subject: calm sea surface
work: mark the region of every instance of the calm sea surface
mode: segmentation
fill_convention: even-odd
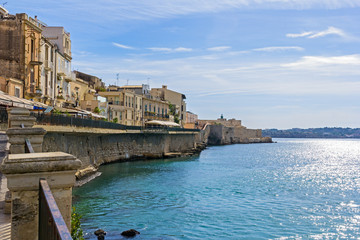
[[[142,233],[133,239],[313,239],[360,239],[360,140],[286,139],[274,139],[277,143],[265,144],[234,145],[211,147],[202,152],[200,156],[186,159],[146,161],[110,164],[100,168],[102,175],[91,182],[73,191],[74,203],[79,213],[83,215],[82,224],[87,239],[96,239],[92,233],[100,227],[108,232],[106,239],[122,239],[120,232],[133,228]]]

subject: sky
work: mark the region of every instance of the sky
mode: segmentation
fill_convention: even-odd
[[[360,0],[135,0],[55,0],[4,0],[6,9],[12,14],[24,12],[33,17],[37,15],[39,19],[49,26],[64,26],[66,30],[71,33],[72,49],[72,68],[101,78],[106,84],[129,85],[148,83],[152,89],[166,84],[169,89],[186,94],[187,110],[197,114],[200,119],[217,119],[222,113],[225,118],[234,118],[242,120],[243,125],[249,128],[273,128],[360,127]]]

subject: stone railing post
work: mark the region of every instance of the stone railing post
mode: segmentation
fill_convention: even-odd
[[[8,187],[11,192],[11,201],[12,205],[11,212],[11,240],[38,240],[38,235],[39,198],[39,179],[44,178],[46,179],[66,224],[70,230],[72,199],[72,188],[75,183],[75,171],[81,167],[81,161],[72,155],[61,152],[46,152],[42,153],[10,154],[5,158],[1,167],[1,171],[7,178]]]
[[[81,167],[81,161],[72,155],[61,152],[42,152],[42,145],[44,136],[46,132],[43,128],[33,128],[35,117],[30,116],[29,110],[22,108],[13,108],[8,111],[9,121],[9,128],[6,132],[9,138],[10,147],[8,156],[4,159],[0,169],[2,173],[6,176],[8,188],[11,193],[11,240],[38,240],[39,197],[39,182],[40,178],[45,178],[49,185],[55,200],[63,217],[65,222],[70,230],[71,224],[72,188],[75,183],[75,172]],[[26,139],[29,140],[34,153],[25,153]]]
[[[33,128],[34,123],[37,118],[30,116],[29,110],[22,108],[11,108],[8,112],[8,123],[9,127],[6,133],[8,136],[10,145],[9,152],[12,154],[25,153],[25,139],[28,139],[30,142],[35,153],[36,152],[42,152],[42,145],[44,136],[46,132],[43,128]],[[24,125],[23,129],[21,125]]]

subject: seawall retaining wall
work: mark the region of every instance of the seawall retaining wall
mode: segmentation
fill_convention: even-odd
[[[139,133],[116,133],[82,132],[75,132],[53,131],[48,130],[44,137],[43,147],[43,151],[47,152],[56,151],[62,151],[73,155],[82,161],[82,168],[92,165],[96,167],[100,166],[101,164],[118,161],[128,161],[133,159],[146,158],[160,158],[172,153],[184,154],[195,151],[197,145],[196,142],[199,137],[193,133],[173,133],[169,132]]]

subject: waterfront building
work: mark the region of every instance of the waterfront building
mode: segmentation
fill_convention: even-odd
[[[184,126],[184,128],[194,129],[196,126],[196,122],[198,119],[198,115],[193,113],[189,111],[186,111],[186,122]]]
[[[78,71],[74,71],[76,75],[76,78],[82,79],[83,81],[87,82],[89,88],[94,90],[95,92],[98,91],[105,91],[105,83],[99,78],[95,76],[91,75]]]
[[[147,84],[144,84],[140,85],[126,85],[118,88],[121,90],[128,90],[132,91],[136,94],[145,96],[146,97],[150,97],[150,86]]]
[[[1,6],[0,21],[0,68],[3,70],[0,72],[1,88],[10,95],[40,101],[41,96],[40,79],[40,66],[42,63],[40,60],[40,46],[42,29],[42,25],[37,19],[37,17],[33,18],[24,13],[13,15],[10,14]]]
[[[43,64],[41,65],[40,86],[42,102],[51,106],[55,105],[56,89],[56,80],[55,75],[56,71],[55,64],[55,54],[56,49],[55,45],[46,38],[42,36],[40,47],[40,59]]]
[[[117,87],[111,86],[111,90],[104,92],[99,92],[99,95],[106,98],[106,100],[108,103],[108,121],[114,121],[121,124],[126,125],[134,125],[141,126],[141,116],[135,114],[138,107],[139,109],[139,105],[136,105],[135,100],[142,96],[137,95],[131,91],[127,90],[121,90]],[[136,116],[140,118],[136,119]],[[116,89],[119,89],[117,92]]]
[[[75,107],[76,103],[76,98],[72,95],[71,90],[71,82],[74,82],[76,78],[75,73],[71,71],[71,62],[72,58],[71,53],[71,46],[70,33],[65,31],[64,27],[55,27],[43,26],[43,30],[42,34],[52,43],[56,46],[55,56],[56,84],[56,91],[55,89],[56,100],[55,105],[61,107]]]
[[[169,103],[160,99],[161,98],[149,97],[149,98],[144,96],[143,99],[143,108],[144,114],[143,112],[144,123],[148,121],[155,120],[169,121],[173,121],[173,117],[172,119],[170,119],[169,112]]]
[[[169,102],[170,104],[174,106],[175,110],[175,114],[178,115],[179,121],[179,123],[183,126],[184,126],[186,117],[186,105],[185,101],[186,97],[185,95],[168,89],[166,85],[163,85],[162,88],[152,88],[150,92],[150,93],[153,97],[161,99],[163,101]]]

